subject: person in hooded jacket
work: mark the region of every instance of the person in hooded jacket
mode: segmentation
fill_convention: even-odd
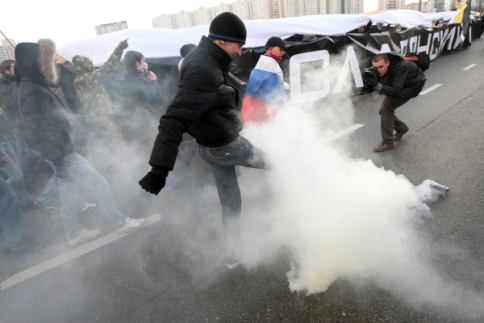
[[[374,56],[372,60],[372,66],[377,72],[371,71],[364,73],[365,83],[372,89],[385,96],[380,109],[382,142],[378,146],[374,147],[373,151],[378,152],[383,152],[394,148],[394,142],[402,139],[403,135],[407,133],[409,129],[408,126],[395,115],[395,110],[413,98],[419,95],[425,85],[426,79],[424,72],[415,62],[407,61],[398,53],[381,53]]]
[[[123,40],[117,46],[106,62],[98,68],[94,69],[93,61],[87,57],[79,55],[75,55],[72,59],[73,68],[75,74],[74,85],[78,95],[84,108],[83,114],[85,118],[84,121],[89,129],[96,133],[96,138],[99,134],[109,138],[117,133],[115,124],[113,120],[113,105],[105,84],[110,81],[110,78],[117,69],[122,56],[123,52],[128,46],[127,40]]]
[[[143,189],[153,194],[158,194],[165,185],[169,171],[173,170],[179,147],[184,133],[188,132],[197,142],[199,155],[211,167],[222,207],[222,216],[226,238],[226,257],[224,264],[231,269],[238,265],[238,237],[241,208],[241,196],[235,166],[242,166],[254,168],[268,168],[264,153],[239,134],[243,127],[238,93],[237,89],[226,82],[231,60],[241,55],[242,47],[245,42],[247,33],[243,21],[233,13],[225,12],[215,17],[210,24],[208,37],[202,36],[200,43],[185,56],[181,67],[177,91],[165,114],[160,119],[157,137],[155,141],[149,162],[153,169],[138,182]]]
[[[118,96],[122,98],[123,108],[118,114],[118,123],[121,127],[122,134],[126,140],[135,140],[141,143],[145,143],[152,140],[152,135],[146,131],[147,127],[140,129],[139,125],[142,124],[146,125],[156,121],[162,116],[164,100],[162,88],[158,82],[157,75],[152,71],[148,71],[148,65],[144,56],[141,52],[132,50],[126,52],[123,60],[126,70],[122,87],[122,92]]]
[[[135,219],[126,217],[115,205],[108,182],[73,148],[71,123],[69,117],[68,111],[59,98],[54,94],[50,88],[55,87],[58,78],[55,65],[55,43],[50,39],[44,38],[35,43],[19,43],[14,50],[17,61],[18,76],[20,81],[13,95],[13,106],[17,111],[30,145],[55,166],[55,171],[58,181],[60,197],[60,207],[67,240],[71,246],[76,246],[95,237],[101,232],[96,229],[92,230],[80,229],[77,204],[79,192],[78,184],[90,190],[96,198],[104,213],[119,233],[126,233],[140,228],[144,224],[145,218]]]

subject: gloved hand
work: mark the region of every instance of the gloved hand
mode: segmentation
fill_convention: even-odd
[[[375,73],[371,72],[372,73],[364,73],[364,77],[367,84],[369,86],[372,88],[374,88],[378,83],[377,75]]]
[[[139,184],[143,189],[152,194],[158,195],[158,194],[165,185],[166,181],[166,175],[164,175],[156,174],[150,171],[139,182]]]
[[[129,45],[127,41],[129,39],[127,39],[122,41],[118,44],[118,48],[122,49],[123,50],[127,48],[128,48]]]
[[[60,157],[52,161],[54,163],[55,169],[55,173],[57,178],[59,178],[63,179],[68,177],[68,173],[65,165],[63,156]]]

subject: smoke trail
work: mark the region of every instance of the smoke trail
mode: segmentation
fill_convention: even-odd
[[[373,281],[382,288],[414,305],[430,304],[466,315],[483,315],[482,305],[483,297],[478,293],[466,290],[456,282],[447,282],[439,272],[431,266],[429,245],[419,234],[417,228],[432,215],[425,202],[436,196],[417,192],[428,192],[423,184],[417,188],[403,176],[377,166],[370,160],[351,159],[341,148],[335,148],[322,136],[315,118],[306,110],[289,108],[281,112],[273,123],[258,127],[248,127],[245,135],[257,145],[266,151],[274,168],[264,174],[268,188],[261,188],[260,184],[253,194],[271,201],[259,214],[246,214],[246,249],[244,262],[249,268],[268,261],[283,247],[291,251],[294,265],[287,275],[290,291],[302,291],[311,294],[323,292],[339,277],[355,281]],[[249,183],[243,176],[241,181]]]

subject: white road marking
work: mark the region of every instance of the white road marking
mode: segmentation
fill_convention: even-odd
[[[38,275],[90,252],[124,237],[138,231],[133,231],[126,234],[121,234],[116,231],[78,247],[70,251],[45,261],[19,273],[7,279],[0,284],[0,290],[6,289]],[[142,229],[161,220],[159,213],[146,218],[144,226],[140,229]]]
[[[471,69],[472,68],[478,64],[472,64],[468,66],[463,69],[463,71],[466,71]]]
[[[363,124],[356,124],[352,126],[335,134],[332,135],[326,139],[326,142],[331,142],[340,138],[350,133],[355,131],[360,128],[364,126]]]
[[[444,84],[436,84],[432,86],[424,91],[420,92],[420,95],[424,95],[434,90],[443,85]]]
[[[72,260],[117,240],[133,232],[123,235],[116,232],[112,233],[97,239],[76,248],[70,251],[45,261],[19,273],[18,273],[4,281],[0,285],[0,290],[4,290],[36,276],[40,274]],[[363,124],[354,124],[354,125],[337,133],[332,135],[326,139],[326,142],[331,142],[351,133],[364,126]],[[160,214],[156,214],[147,218],[144,227],[160,221]]]

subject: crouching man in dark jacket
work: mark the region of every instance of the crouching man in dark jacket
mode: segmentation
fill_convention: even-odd
[[[235,169],[237,165],[255,168],[267,168],[262,151],[254,146],[246,139],[238,134],[243,127],[238,94],[237,90],[226,82],[226,78],[231,60],[241,55],[242,47],[246,39],[246,28],[241,19],[230,12],[224,12],[213,19],[210,25],[208,37],[203,36],[198,46],[190,51],[184,60],[181,67],[177,92],[166,113],[161,117],[158,128],[159,132],[156,138],[149,163],[153,169],[138,183],[148,192],[158,194],[164,186],[168,172],[173,169],[183,134],[187,132],[196,139],[199,155],[211,166],[222,207],[223,222],[227,241],[225,265],[229,268],[236,267],[238,226],[241,212],[241,197]]]
[[[426,80],[424,73],[415,62],[405,61],[401,55],[396,53],[376,54],[372,60],[372,66],[378,72],[374,73],[364,73],[365,80],[369,86],[385,96],[382,105],[380,109],[382,142],[372,150],[376,152],[381,152],[393,149],[394,145],[394,141],[399,141],[402,137],[409,129],[407,125],[395,116],[395,110],[411,99],[416,97],[424,87]]]

